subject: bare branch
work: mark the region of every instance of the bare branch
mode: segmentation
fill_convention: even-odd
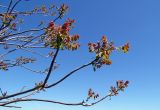
[[[23,48],[20,49],[30,53],[41,56],[42,57],[47,58],[47,56],[41,54],[41,53],[31,50]]]
[[[25,69],[30,71],[36,73],[46,74],[48,72],[44,71],[40,71],[34,70],[30,68],[26,67],[22,65],[19,65]]]
[[[13,1],[11,0],[10,1],[9,5],[7,9],[7,13],[8,13]]]
[[[9,51],[4,54],[0,55],[0,59],[1,58],[17,50],[24,47],[26,45],[32,41],[43,35],[44,33],[40,35],[35,37],[29,41],[27,42],[15,49],[13,49]]]
[[[16,33],[7,35],[2,37],[0,37],[0,41],[2,41],[2,40],[11,36],[19,35],[22,34],[30,32],[35,32],[40,31],[45,29],[47,28],[43,28],[39,29],[32,29],[21,32]]]
[[[12,12],[16,6],[17,5],[19,5],[17,4],[23,0],[18,0],[13,6],[10,11],[9,13],[13,13]]]
[[[55,86],[63,81],[74,73],[81,69],[82,69],[92,64],[95,60],[94,60],[89,63],[83,65],[73,70],[66,75],[62,78],[56,82],[50,85],[45,87],[46,88],[50,88],[54,86]]]
[[[0,54],[0,58],[2,58],[10,53],[11,53],[17,50],[18,49],[13,49],[9,51],[1,55]]]
[[[110,93],[106,95],[98,100],[93,102],[93,103],[88,104],[87,102],[83,101],[82,101],[78,103],[68,103],[57,101],[50,100],[38,99],[29,99],[17,98],[17,99],[2,103],[1,105],[0,103],[0,106],[6,106],[6,105],[18,102],[33,101],[46,102],[50,103],[54,103],[64,105],[79,106],[87,106],[85,107],[90,106],[92,106],[99,103],[104,100],[108,98],[109,96],[111,98],[113,96],[117,96],[111,92]],[[122,90],[120,89],[118,89],[117,92]]]
[[[34,87],[34,88],[21,92],[16,93],[11,95],[9,95],[5,97],[0,98],[0,100],[6,99],[20,95],[28,93],[34,91],[38,89],[38,87]]]
[[[57,56],[59,51],[59,47],[58,47],[54,56],[51,62],[48,73],[44,81],[43,86],[44,88],[51,74],[52,70],[53,67]]]
[[[21,108],[23,107],[13,106],[4,106],[2,107],[13,108]]]
[[[21,102],[32,101],[45,102],[58,104],[65,105],[70,105],[74,106],[83,105],[83,102],[77,103],[67,103],[56,101],[50,100],[36,99],[17,99],[15,100],[14,100],[7,102],[3,104],[0,104],[0,106],[6,106],[6,105],[18,102]]]

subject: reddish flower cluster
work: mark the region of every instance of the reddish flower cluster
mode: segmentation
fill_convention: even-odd
[[[46,35],[45,42],[45,46],[50,46],[50,47],[63,49],[65,48],[69,50],[74,50],[78,49],[80,45],[79,44],[79,43],[74,42],[77,41],[79,39],[79,35],[70,35],[70,30],[72,27],[73,22],[74,24],[74,20],[69,19],[61,26],[55,25],[53,21],[50,22],[46,31],[47,37]]]
[[[94,98],[95,99],[99,97],[99,94],[95,94],[95,92],[91,89],[89,89],[88,94],[88,98]]]
[[[60,8],[58,8],[58,13],[59,11],[60,18],[62,18],[68,9],[70,7],[66,6],[68,5],[62,4]]]
[[[111,60],[109,59],[110,55],[115,48],[113,44],[113,42],[111,42],[107,41],[107,40],[106,36],[102,36],[102,38],[100,42],[94,43],[90,43],[88,44],[89,48],[89,52],[95,52],[96,54],[96,60],[93,65],[94,67],[99,68],[103,65],[103,64],[108,65],[112,64]]]
[[[55,21],[51,21],[48,26],[49,29],[53,30],[55,25],[54,22]]]
[[[128,87],[129,81],[128,80],[124,82],[122,81],[124,80],[119,80],[115,83],[117,83],[117,88],[122,89],[126,87]]]
[[[93,64],[94,70],[97,68],[99,68],[103,65],[111,65],[112,63],[112,62],[109,58],[113,50],[115,50],[119,49],[123,51],[124,53],[128,52],[129,48],[129,44],[128,42],[125,46],[121,46],[117,48],[114,46],[113,42],[109,42],[106,37],[107,36],[102,36],[102,38],[100,42],[94,43],[90,43],[88,44],[89,50],[89,52],[93,52],[96,53],[96,60]]]
[[[69,19],[62,25],[62,32],[60,33],[65,34],[69,34],[69,32],[73,23],[76,21]]]
[[[3,70],[7,70],[7,66],[8,68],[7,64],[2,61],[0,61],[0,71],[2,69]]]
[[[116,87],[111,87],[111,91],[110,89],[111,95],[118,95],[118,91],[121,91],[119,90],[123,91],[124,89],[124,88],[128,87],[129,81],[122,82],[124,81],[122,80],[118,80],[116,83]]]
[[[129,50],[129,43],[126,43],[123,47],[122,45],[122,49],[124,53],[127,53]]]
[[[111,95],[116,95],[114,96],[118,95],[118,89],[117,91],[116,87],[111,87],[111,91],[110,89],[111,93]]]

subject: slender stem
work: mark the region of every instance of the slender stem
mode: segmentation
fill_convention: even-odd
[[[21,108],[23,107],[13,106],[4,106],[2,107],[14,108]]]
[[[18,0],[13,6],[10,11],[9,13],[13,13],[12,12],[18,3],[22,1],[20,0]]]
[[[43,86],[44,88],[51,74],[52,70],[53,67],[57,56],[59,51],[59,47],[58,47],[54,56],[51,62],[48,73],[44,81]]]
[[[93,60],[93,61],[87,64],[81,66],[73,70],[66,75],[58,81],[50,85],[45,87],[46,88],[50,88],[60,83],[70,76],[77,71],[88,66],[92,64],[95,60]]]
[[[20,92],[10,95],[3,97],[0,98],[0,100],[6,99],[20,95],[24,94],[37,90],[38,87],[34,87],[34,88],[21,92]]]
[[[20,46],[20,49],[21,47],[22,48],[29,43],[39,37],[43,35],[44,33],[40,35],[35,37],[29,41]],[[16,49],[13,49],[9,51],[4,54],[0,55],[0,59],[1,58],[7,55],[8,54],[13,52],[19,49],[19,48],[14,48]]]
[[[46,29],[47,28],[42,28],[40,29],[32,29],[20,32],[8,35],[1,37],[0,40],[1,41],[6,38],[8,37],[17,35],[26,33],[30,32],[39,31]]]
[[[0,106],[4,106],[9,104],[19,102],[32,101],[45,102],[54,103],[64,105],[69,105],[76,106],[84,104],[82,103],[84,102],[76,103],[67,103],[56,101],[49,100],[37,99],[17,99],[15,100],[14,100],[7,102],[3,104],[0,104]]]
[[[26,67],[22,65],[19,66],[25,69],[35,73],[46,74],[46,72],[44,71],[33,70],[33,69]]]
[[[9,5],[7,9],[7,13],[8,13],[13,1],[11,0],[10,1]]]

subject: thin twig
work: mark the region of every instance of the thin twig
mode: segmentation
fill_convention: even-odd
[[[38,55],[42,57],[47,58],[44,54],[43,56],[42,54],[35,51],[23,48],[19,48],[22,50],[29,52],[33,54]]]
[[[12,13],[12,12],[16,6],[16,4],[17,6],[20,1],[21,3],[21,0],[18,0],[13,6],[10,11],[9,14]]]
[[[2,107],[13,108],[21,108],[23,107],[13,106],[4,106]]]
[[[19,48],[13,49],[1,55],[0,54],[0,58],[1,58],[9,54],[10,53],[11,53],[21,48],[22,48],[29,43],[39,37],[43,35],[44,33],[34,38],[20,46]]]
[[[2,41],[2,40],[11,36],[13,36],[26,33],[30,32],[39,31],[46,29],[47,28],[43,28],[39,29],[32,29],[20,32],[12,34],[7,35],[0,38],[0,41]]]
[[[12,0],[10,0],[10,1],[9,5],[7,9],[7,13],[8,13],[10,8],[12,4]]]
[[[45,102],[54,103],[64,105],[70,105],[74,106],[83,105],[82,103],[84,102],[76,103],[67,103],[61,102],[50,100],[36,99],[17,99],[15,100],[14,100],[7,102],[3,104],[0,104],[0,106],[5,106],[9,104],[19,102],[32,101]]]
[[[44,71],[39,71],[31,69],[22,65],[19,65],[25,69],[35,73],[41,73],[46,74],[46,72]]]

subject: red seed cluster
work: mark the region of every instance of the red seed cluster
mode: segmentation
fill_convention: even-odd
[[[95,99],[99,97],[99,94],[95,94],[95,92],[91,89],[89,89],[88,94],[88,98],[94,98]]]
[[[103,65],[105,64],[106,65],[111,65],[112,63],[112,62],[109,58],[113,50],[115,50],[115,48],[113,44],[113,42],[109,42],[106,37],[107,36],[102,36],[102,37],[101,41],[99,41],[96,43],[90,43],[88,44],[89,50],[89,52],[95,53],[96,55],[96,61],[94,63],[94,67],[99,68]]]
[[[123,91],[124,89],[124,88],[128,87],[129,81],[128,80],[124,82],[123,80],[118,80],[116,83],[116,87],[113,87],[112,85],[110,92],[111,90],[111,95],[118,95],[118,91],[121,91],[119,90]]]
[[[79,38],[79,35],[70,35],[70,31],[72,27],[72,24],[76,21],[69,19],[62,25],[54,25],[56,24],[52,21],[50,22],[46,31],[47,37],[46,35],[45,42],[45,46],[49,46],[55,48],[65,49],[72,50],[77,50],[80,46],[80,44],[76,42]]]
[[[97,68],[99,68],[103,65],[111,65],[112,63],[111,59],[110,61],[110,56],[114,49],[115,50],[121,50],[125,53],[127,53],[129,49],[129,43],[125,44],[124,46],[116,47],[114,46],[113,42],[109,42],[106,37],[107,36],[102,36],[101,40],[96,43],[88,43],[89,52],[95,53],[96,55],[96,60],[93,64],[94,70]]]
[[[62,29],[61,33],[64,34],[69,34],[69,32],[73,23],[76,21],[69,19],[62,25]]]

